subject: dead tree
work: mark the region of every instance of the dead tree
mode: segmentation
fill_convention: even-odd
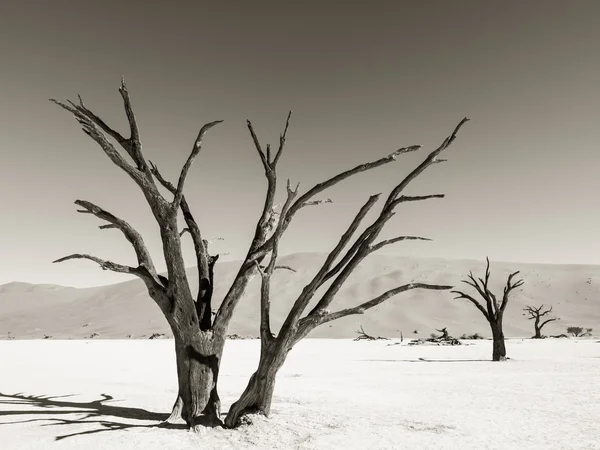
[[[484,316],[490,325],[492,331],[493,341],[493,348],[492,361],[502,361],[506,359],[506,355],[505,340],[503,332],[503,315],[508,302],[510,293],[516,288],[520,286],[524,283],[522,279],[513,283],[512,279],[520,272],[518,271],[509,275],[503,294],[501,303],[490,290],[488,286],[490,275],[489,267],[490,263],[488,258],[485,259],[487,263],[486,268],[485,279],[479,278],[476,280],[471,271],[467,280],[462,280],[462,282],[476,289],[485,302],[485,304],[481,303],[473,297],[460,291],[455,290],[450,292],[458,295],[456,299],[464,298],[470,301]]]
[[[430,338],[421,338],[412,340],[408,345],[421,345],[431,343],[438,345],[462,345],[461,341],[449,335],[446,327],[442,329],[437,329],[435,330],[443,334],[439,336],[435,335],[435,333],[431,333]]]
[[[371,341],[378,340],[389,340],[389,338],[380,336],[374,336],[367,334],[364,330],[363,326],[360,326],[360,329],[355,332],[359,335],[353,340],[356,341],[367,340]]]
[[[216,388],[219,366],[224,343],[224,333],[214,332],[212,328],[225,329],[228,323],[229,316],[223,314],[211,323],[211,307],[214,265],[218,257],[208,255],[207,242],[203,238],[184,195],[184,185],[192,164],[200,152],[205,134],[221,121],[210,122],[202,127],[192,145],[192,149],[180,173],[177,183],[172,184],[161,177],[156,167],[143,156],[139,130],[127,88],[123,79],[120,89],[129,126],[129,137],[125,137],[88,109],[80,97],[78,102],[50,100],[74,115],[85,133],[97,143],[112,162],[128,175],[140,188],[159,227],[168,276],[158,274],[150,254],[141,235],[130,224],[91,202],[80,200],[74,202],[81,208],[78,212],[93,215],[106,222],[100,229],[118,229],[132,245],[137,257],[138,267],[122,265],[87,254],[71,254],[53,262],[61,262],[73,259],[86,259],[97,263],[102,269],[135,275],[145,283],[150,297],[154,300],[166,318],[174,335],[179,388],[171,419],[182,416],[190,427],[203,423],[209,425],[220,424],[220,402]],[[181,209],[196,251],[199,280],[198,295],[194,298],[186,274],[178,225],[178,213]],[[244,284],[250,276],[250,272],[242,274],[238,283]],[[165,197],[159,189],[160,184],[168,190],[172,198]],[[115,142],[124,150],[128,158],[118,151]]]
[[[441,329],[437,329],[435,330],[439,332],[443,334],[440,337],[440,339],[446,340],[449,338],[449,334],[446,327]]]
[[[395,208],[402,203],[443,197],[443,194],[416,196],[401,195],[410,182],[416,178],[431,165],[445,161],[439,158],[440,153],[449,147],[455,139],[459,130],[468,119],[464,118],[456,127],[450,136],[446,138],[440,146],[429,154],[418,167],[411,172],[391,190],[380,211],[375,218],[358,237],[353,238],[361,223],[378,200],[381,194],[371,196],[361,208],[313,278],[304,288],[294,303],[276,336],[271,329],[270,310],[271,296],[270,292],[271,280],[277,259],[279,243],[293,216],[317,190],[321,191],[332,185],[338,178],[352,172],[346,172],[320,184],[298,197],[298,186],[293,188],[287,183],[287,199],[282,208],[278,223],[269,239],[271,249],[269,262],[265,269],[259,268],[261,277],[260,324],[261,352],[258,366],[241,397],[231,407],[225,421],[226,427],[235,427],[244,415],[250,413],[269,414],[277,374],[292,347],[318,326],[349,315],[360,314],[380,304],[399,293],[415,289],[447,290],[453,287],[413,282],[391,289],[378,296],[357,306],[332,312],[328,309],[336,295],[351,274],[367,256],[391,244],[412,239],[427,239],[414,236],[401,236],[376,242],[384,226],[395,213]],[[260,144],[251,128],[255,145],[262,158],[267,175],[272,181],[274,194],[275,175],[271,170],[268,156],[264,155]],[[329,280],[333,280],[308,313],[303,315],[319,289]],[[411,146],[397,151],[388,157],[393,160],[401,154],[417,150],[421,146]],[[367,170],[371,165],[358,166],[354,171]]]
[[[542,322],[541,319],[552,312],[552,307],[544,310],[544,304],[539,307],[526,306],[522,311],[525,311],[524,316],[528,316],[528,320],[534,320],[534,324],[535,334],[533,337],[535,339],[540,339],[544,337],[541,333],[543,327],[550,322],[555,321],[560,319],[558,318],[549,318]]]
[[[272,152],[270,146],[262,147],[249,120],[247,125],[265,173],[267,184],[265,201],[246,255],[232,283],[215,313],[213,309],[213,269],[218,257],[209,254],[208,247],[184,194],[184,185],[192,164],[200,152],[205,134],[221,121],[209,122],[201,128],[175,184],[161,176],[157,166],[146,160],[143,154],[139,130],[127,87],[122,80],[120,91],[129,127],[129,137],[125,137],[88,109],[80,97],[77,102],[50,100],[74,115],[85,133],[96,142],[111,161],[131,178],[141,190],[159,227],[167,270],[166,276],[157,273],[154,263],[141,235],[130,224],[91,202],[78,199],[79,212],[93,215],[105,222],[99,229],[118,229],[131,244],[137,256],[138,266],[129,266],[81,253],[68,255],[55,261],[60,262],[75,259],[86,259],[97,263],[102,269],[136,276],[145,282],[150,298],[159,306],[174,335],[178,382],[178,395],[168,422],[182,417],[190,427],[221,424],[217,381],[226,334],[231,318],[251,279],[259,272],[263,279],[261,327],[262,340],[270,343],[268,281],[276,268],[278,242],[295,214],[305,207],[332,202],[328,199],[316,199],[322,192],[352,176],[396,161],[399,155],[418,150],[420,146],[402,148],[382,158],[354,167],[317,184],[296,199],[298,190],[287,186],[288,198],[279,215],[274,211],[277,182],[276,168],[285,146],[291,111],[288,116],[277,150]],[[460,123],[453,135],[400,185],[392,193],[379,219],[362,236],[339,264],[331,268],[332,263],[368,211],[376,201],[378,196],[371,197],[361,211],[322,271],[303,297],[286,325],[278,352],[268,351],[269,359],[280,358],[281,352],[288,344],[306,334],[317,324],[370,308],[396,293],[415,288],[444,288],[412,283],[393,290],[356,309],[330,314],[323,314],[337,288],[324,297],[318,311],[298,325],[299,315],[316,288],[326,280],[341,272],[334,286],[341,286],[348,274],[365,255],[391,243],[407,239],[423,239],[410,236],[397,238],[371,245],[383,225],[393,214],[394,207],[403,202],[443,197],[439,195],[416,197],[397,197],[407,184],[429,165],[440,161],[436,156],[453,141],[456,133],[465,120]],[[199,280],[198,293],[194,297],[186,274],[181,245],[183,233],[189,234],[195,250]],[[186,226],[180,231],[178,224],[178,212],[181,211]],[[271,258],[268,265],[261,264],[269,254]],[[247,395],[237,405],[247,404]],[[278,365],[269,363],[270,371]]]
[[[592,328],[585,328],[577,326],[569,326],[571,327],[567,327],[567,333],[571,334],[575,337],[584,337],[591,336]]]

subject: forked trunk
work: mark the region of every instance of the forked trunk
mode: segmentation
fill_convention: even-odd
[[[493,343],[493,353],[492,357],[493,361],[505,361],[506,357],[505,338],[502,329],[502,324],[501,320],[490,324],[492,329]]]
[[[194,428],[199,425],[212,427],[222,425],[220,400],[217,390],[217,383],[221,357],[224,346],[216,344],[213,339],[192,339],[179,336],[175,340],[178,380],[178,395],[171,414],[166,422],[171,423],[181,418],[187,423],[190,428]]]
[[[258,370],[252,375],[246,388],[240,397],[231,407],[225,419],[225,426],[228,428],[233,428],[240,425],[240,420],[244,415],[256,413],[268,416],[270,412],[277,372],[283,364],[288,352],[281,343],[275,342],[264,349],[261,349],[261,353]]]

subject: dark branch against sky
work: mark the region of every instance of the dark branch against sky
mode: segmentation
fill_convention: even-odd
[[[49,263],[64,254],[86,252],[126,264],[136,256],[116,230],[100,230],[94,217],[76,214],[75,199],[86,199],[127,220],[143,234],[161,269],[159,236],[150,212],[138,188],[81,132],[71,117],[47,100],[83,97],[87,106],[123,133],[128,127],[117,88],[125,75],[139,123],[144,152],[174,183],[201,125],[220,118],[226,121],[208,135],[186,182],[186,193],[207,238],[224,237],[212,247],[238,260],[246,250],[263,200],[264,178],[244,121],[251,119],[261,141],[276,145],[289,108],[294,110],[280,172],[305,188],[340,171],[408,145],[422,144],[425,152],[439,144],[464,115],[472,118],[447,154],[449,162],[434,166],[409,189],[411,195],[446,193],[446,199],[404,205],[388,227],[387,235],[422,235],[435,240],[397,244],[399,253],[431,256],[557,263],[600,263],[600,216],[598,212],[600,117],[600,1],[474,1],[304,2],[106,1],[99,2],[23,0],[0,5],[0,209],[2,213],[0,283],[16,280],[82,286],[124,281],[85,262],[55,266]],[[424,156],[410,153],[394,164],[357,177],[328,193],[335,202],[301,212],[282,243],[280,252],[329,251],[339,233],[370,194],[388,190]]]

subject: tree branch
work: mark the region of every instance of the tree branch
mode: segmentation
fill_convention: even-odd
[[[369,251],[364,245],[364,243],[370,236],[378,226],[378,222],[377,221],[365,229],[361,235],[357,238],[349,249],[338,263],[325,275],[321,284],[323,284],[337,274],[343,269],[345,269],[356,255],[359,250],[364,247],[363,252]],[[391,218],[394,213],[390,211],[385,217]]]
[[[551,318],[546,320],[539,325],[539,329],[541,330],[547,323],[554,321],[559,320],[559,318]]]
[[[92,214],[101,219],[109,222],[109,224],[100,226],[100,229],[116,228],[120,230],[132,245],[136,253],[138,264],[143,265],[157,278],[155,267],[149,252],[140,233],[135,230],[131,225],[98,206],[90,202],[82,200],[76,200],[75,204],[85,209],[77,212]]]
[[[545,305],[543,303],[542,305],[538,307],[527,306],[522,310],[529,314],[528,320],[534,319],[536,318],[540,318],[552,312],[552,306],[548,309],[546,311],[542,311]]]
[[[469,295],[461,291],[455,290],[454,290],[450,292],[457,295],[458,296],[454,298],[457,299],[465,299],[469,301],[477,307],[488,321],[492,321],[492,317],[489,316],[488,312],[476,299]]]
[[[370,251],[374,252],[379,250],[385,246],[393,244],[399,242],[407,240],[415,240],[432,241],[432,239],[422,237],[414,236],[399,236],[399,237],[388,239],[371,246]]]
[[[150,178],[148,167],[142,153],[142,147],[138,127],[129,95],[124,79],[122,78],[119,92],[123,100],[130,131],[130,137],[126,138],[121,134],[112,128],[98,116],[86,107],[81,97],[78,94],[79,104],[69,101],[70,107],[61,102],[51,99],[51,101],[73,113],[81,125],[84,116],[88,121],[83,121],[92,123],[105,133],[114,139],[119,145],[123,147],[136,165],[138,169],[146,174]]]
[[[362,314],[367,310],[379,305],[391,297],[403,292],[414,289],[441,290],[447,290],[452,289],[452,286],[440,285],[434,285],[422,283],[410,283],[387,291],[379,296],[369,301],[363,303],[355,307],[349,308],[343,310],[320,316],[319,324],[321,324],[347,316],[357,314]]]
[[[139,184],[142,182],[142,175],[122,157],[101,131],[105,126],[108,134],[116,133],[119,137],[120,135],[110,128],[100,120],[99,124],[95,123],[97,117],[91,114],[87,115],[85,107],[76,106],[71,101],[71,106],[54,99],[50,99],[50,101],[60,106],[74,115],[76,119],[82,126],[82,130],[96,142],[103,150],[113,163],[119,167],[124,171]]]
[[[273,162],[276,165],[278,161],[281,156],[286,143],[287,132],[289,127],[290,119],[291,119],[292,111],[290,110],[287,117],[285,126],[284,131],[280,136],[280,140],[278,150],[274,159]]]
[[[358,173],[395,161],[400,154],[418,150],[421,146],[411,146],[400,149],[384,158],[354,167],[314,186],[296,200],[285,214],[282,213],[279,222],[285,232],[294,214],[317,194],[345,179]],[[393,207],[386,206],[377,219],[361,236],[358,243],[351,247],[347,255],[350,259],[340,275],[336,279],[322,300],[328,304],[352,271],[367,254],[369,246],[377,236],[387,220],[393,216]],[[465,118],[459,124],[441,146],[434,150],[419,167],[408,175],[393,191],[388,200],[394,201],[405,186],[428,166],[436,162],[437,156],[453,142],[459,129],[469,119]],[[289,334],[290,330],[296,326],[300,314],[306,306],[306,300],[308,292],[303,292],[301,302],[295,303],[296,307],[292,309],[282,328],[282,332]],[[254,240],[248,255],[250,260],[261,260],[273,246],[273,237],[256,246]],[[251,128],[251,134],[264,165],[265,158],[256,135]],[[253,269],[244,264],[240,270],[238,277],[245,272],[248,280]],[[231,310],[231,303],[235,304],[237,298],[228,302],[227,295],[220,309],[220,313],[225,307]],[[230,292],[240,293],[240,289],[231,287]],[[265,170],[269,179],[269,170]]]
[[[276,267],[279,243],[284,230],[282,224],[279,223],[273,234],[273,240],[274,244],[272,249],[269,263],[264,271],[261,267],[258,261],[254,261],[262,278],[261,283],[261,321],[260,328],[261,338],[265,344],[273,338],[270,325],[270,283],[271,277]],[[297,194],[297,188],[294,190],[291,189],[289,179],[287,185],[287,198],[281,213],[285,213],[289,208],[293,200]]]
[[[262,148],[259,140],[256,134],[252,124],[250,120],[247,120],[247,127],[251,135],[252,139],[265,171],[269,172],[270,166],[270,162],[267,158]]]
[[[338,243],[328,255],[321,268],[308,285],[306,285],[299,297],[295,302],[282,327],[280,333],[289,331],[306,308],[316,291],[326,280],[327,275],[330,270],[331,266],[355,233],[364,218],[379,199],[380,193],[369,197],[367,201],[360,209],[348,228],[342,235]]]
[[[434,198],[444,198],[446,194],[432,194],[434,195],[416,196],[401,196],[397,199],[392,202],[390,206],[394,207],[399,204],[402,203],[406,202],[421,201]]]
[[[521,279],[513,283],[512,284],[512,279],[521,272],[517,271],[509,275],[506,286],[505,286],[503,294],[503,298],[502,303],[499,310],[503,312],[507,305],[510,293],[515,289],[523,285],[525,280]]]
[[[129,138],[125,138],[118,132],[109,126],[99,117],[87,108],[79,95],[79,104],[69,101],[65,103],[51,98],[50,101],[73,114],[82,127],[82,130],[98,144],[111,161],[131,177],[141,189],[155,217],[160,220],[167,204],[166,200],[161,196],[155,184],[147,164],[143,156],[139,133],[128,92],[123,79],[119,90],[124,102],[125,111],[129,122],[131,135]],[[124,149],[136,165],[131,164],[118,152],[113,144],[108,140],[107,135],[111,137]]]
[[[194,143],[193,148],[181,171],[178,181],[172,204],[172,208],[176,213],[178,211],[183,195],[184,183],[190,168],[194,160],[201,150],[203,138],[207,131],[218,124],[223,122],[223,120],[218,120],[206,124],[202,127]]]
[[[398,196],[407,185],[430,165],[434,163],[440,152],[448,147],[453,141],[459,129],[468,119],[464,118],[455,129],[450,137],[446,138],[443,144],[435,150],[430,153],[421,164],[400,182],[391,192],[380,214],[370,226],[357,238],[340,263],[325,277],[334,275],[340,272],[310,314],[319,314],[319,311],[327,309],[349,276],[366,256],[372,252],[371,244],[377,237],[387,222],[394,214],[394,209],[400,202],[396,201]],[[414,197],[422,199],[437,197],[441,194],[437,194],[432,196]],[[288,330],[293,327],[292,320],[288,325]],[[405,197],[405,199],[411,199],[412,197]]]
[[[286,230],[296,212],[304,207],[324,203],[331,203],[328,201],[310,201],[313,197],[327,189],[352,176],[395,161],[399,155],[419,150],[421,148],[420,144],[402,148],[387,156],[371,162],[365,163],[348,170],[317,184],[296,200],[284,218],[282,215],[281,219]],[[253,253],[255,257],[266,254],[270,249],[272,245],[272,241],[268,240]]]
[[[152,272],[142,263],[137,268],[119,264],[87,254],[82,254],[76,253],[57,259],[52,263],[59,263],[70,260],[77,259],[86,259],[95,262],[104,270],[108,270],[119,273],[124,273],[134,275],[143,280],[147,286],[150,296],[159,306],[163,311],[167,310],[169,301],[166,295],[166,290],[157,280]]]
[[[139,169],[145,172],[149,175],[149,169],[143,156],[142,152],[142,148],[140,140],[139,130],[127,88],[123,77],[121,81],[121,86],[119,90],[124,103],[124,107],[130,128],[130,137],[127,141],[128,146],[124,146],[132,158],[136,163]]]
[[[329,198],[325,198],[327,199],[320,200],[308,201],[304,203],[301,207],[321,205],[322,204],[333,203],[333,201]]]
[[[256,252],[267,240],[269,234],[274,227],[278,228],[282,225],[280,219],[276,225],[275,218],[274,204],[277,186],[276,167],[284,149],[291,115],[291,110],[288,115],[284,131],[280,137],[280,144],[275,158],[271,162],[270,147],[267,145],[267,155],[263,150],[251,122],[247,120],[247,126],[250,133],[256,150],[261,160],[267,181],[267,189],[263,209],[256,226],[254,235],[245,259],[240,268],[217,313],[214,321],[215,327],[225,328],[232,316],[234,308],[245,290],[250,280],[254,275],[256,267],[255,261],[259,264],[274,247],[276,233],[272,234],[269,240],[270,246],[261,252]],[[284,211],[286,215],[289,209],[289,204]],[[288,200],[290,190],[288,179]],[[286,228],[281,228],[280,234],[284,232]],[[298,187],[296,187],[294,198],[297,193]]]
[[[486,286],[485,282],[481,278],[478,282],[470,271],[468,276],[469,280],[462,280],[462,282],[466,284],[475,288],[486,304],[487,312],[488,312],[487,316],[491,318],[496,318],[496,313],[494,307],[492,303],[492,299],[489,294],[489,291]]]
[[[490,264],[489,257],[486,257],[486,265],[485,280],[480,280],[482,284],[484,290],[486,294],[486,301],[488,301],[489,305],[493,312],[494,316],[498,314],[499,308],[499,304],[497,299],[495,295],[491,292],[489,288],[490,270]]]
[[[298,272],[295,269],[289,266],[285,265],[277,265],[274,267],[274,271],[279,270],[286,270],[296,273],[294,272]],[[259,268],[264,271],[265,269],[266,271],[267,266],[265,266],[259,265]],[[256,261],[257,260],[253,261],[256,262]]]
[[[430,153],[426,159],[415,169],[398,185],[391,192],[386,202],[385,207],[387,208],[392,207],[392,203],[397,199],[399,194],[405,189],[408,184],[425,170],[429,166],[439,161],[437,159],[440,153],[448,148],[453,143],[457,136],[458,132],[461,128],[469,119],[464,117],[455,128],[451,135],[445,139],[441,145],[437,149]]]
[[[72,254],[53,261],[53,263],[58,263],[74,259],[85,259],[90,260],[97,263],[103,270],[109,270],[115,272],[132,274],[136,274],[136,268],[119,264],[114,263],[110,261],[101,259],[97,257],[87,254]]]
[[[343,172],[315,185],[304,194],[297,199],[290,209],[289,213],[285,218],[286,222],[289,222],[297,211],[308,204],[309,201],[316,195],[328,189],[342,181],[352,176],[378,167],[396,161],[399,155],[419,150],[421,148],[420,144],[407,147],[401,148],[392,153],[387,156],[374,161],[365,163]]]

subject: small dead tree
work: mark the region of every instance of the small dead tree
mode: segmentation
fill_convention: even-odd
[[[534,320],[534,325],[535,333],[532,338],[537,339],[542,339],[544,336],[540,333],[543,327],[550,322],[555,321],[560,319],[558,318],[551,318],[541,321],[542,317],[546,316],[552,312],[552,305],[550,308],[544,309],[544,305],[537,307],[527,306],[522,310],[525,311],[524,316],[527,316],[528,320]]]
[[[328,199],[314,199],[326,190],[355,175],[394,162],[402,154],[418,150],[420,145],[402,148],[382,158],[354,167],[317,184],[298,197],[298,187],[292,189],[288,180],[287,199],[279,214],[275,212],[275,199],[277,184],[277,165],[285,146],[291,111],[288,116],[277,150],[272,152],[270,146],[262,147],[249,120],[247,125],[264,170],[267,183],[265,201],[246,255],[233,281],[215,313],[213,307],[214,267],[219,255],[209,255],[208,245],[184,195],[185,182],[193,163],[200,154],[205,134],[222,121],[213,121],[202,126],[175,184],[164,178],[156,165],[144,158],[139,129],[128,90],[123,79],[119,88],[129,127],[129,137],[125,137],[88,108],[80,97],[77,102],[51,100],[74,116],[88,136],[97,143],[110,160],[131,178],[140,189],[158,225],[167,269],[167,276],[157,273],[153,260],[140,233],[124,220],[88,201],[77,200],[78,212],[92,215],[105,222],[99,229],[118,229],[134,248],[138,266],[128,266],[83,253],[68,255],[53,262],[81,259],[93,261],[105,270],[134,275],[143,281],[150,297],[158,306],[169,324],[174,336],[178,383],[178,394],[167,423],[182,417],[190,427],[220,425],[220,401],[217,390],[219,368],[228,327],[234,312],[251,279],[258,273],[262,276],[261,321],[262,356],[259,374],[251,378],[250,387],[230,412],[228,423],[236,423],[240,412],[257,407],[268,412],[272,391],[272,380],[292,345],[316,326],[346,315],[359,313],[380,303],[395,294],[415,288],[446,289],[450,287],[412,283],[396,288],[358,307],[327,314],[326,308],[350,273],[366,255],[394,242],[424,238],[404,236],[373,244],[385,222],[392,217],[394,209],[399,203],[444,197],[440,194],[415,197],[399,195],[410,181],[430,165],[442,161],[436,157],[452,143],[459,129],[468,119],[462,120],[451,136],[399,185],[394,189],[378,219],[364,232],[339,263],[332,267],[333,263],[379,196],[371,196],[321,270],[299,299],[277,339],[271,335],[269,324],[269,281],[275,269],[279,241],[296,213],[306,207],[332,202]],[[184,234],[190,235],[195,251],[199,281],[197,296],[193,295],[185,269],[181,241]],[[300,323],[300,316],[318,287],[336,275],[333,285],[313,312]],[[186,226],[180,231],[178,224],[180,211]],[[262,264],[270,254],[269,265]],[[265,370],[269,374],[267,378],[261,377]]]
[[[389,340],[389,338],[380,336],[374,336],[367,334],[364,330],[363,326],[360,326],[360,329],[355,332],[359,335],[354,339],[354,341],[369,340],[371,341],[376,340]]]
[[[567,333],[571,334],[575,337],[584,337],[591,336],[592,328],[585,328],[577,326],[569,326],[571,327],[567,327]]]
[[[435,330],[443,334],[438,336],[434,333],[431,333],[430,338],[425,338],[415,339],[410,342],[409,345],[415,345],[430,344],[432,343],[438,345],[463,345],[460,341],[449,334],[446,327],[444,328]]]
[[[435,330],[441,333],[443,334],[438,338],[445,340],[446,340],[449,338],[449,334],[446,327],[445,327],[441,329],[437,329]]]
[[[485,279],[479,278],[476,280],[471,271],[468,276],[468,280],[462,280],[462,282],[476,289],[476,290],[486,303],[484,305],[473,297],[461,291],[455,290],[450,292],[457,294],[456,299],[466,299],[472,303],[484,316],[490,325],[492,331],[493,341],[493,348],[492,361],[502,361],[506,359],[506,355],[505,340],[503,332],[503,315],[508,302],[510,293],[516,288],[520,286],[525,282],[521,279],[513,283],[512,280],[520,272],[518,271],[509,275],[503,294],[501,303],[489,289],[490,267],[489,258],[485,258],[487,263],[486,268]]]
[[[361,314],[400,293],[415,289],[448,290],[452,286],[436,285],[413,282],[391,289],[376,297],[357,306],[333,312],[329,310],[331,303],[350,275],[367,256],[393,243],[415,239],[428,240],[418,236],[403,236],[375,242],[385,225],[395,213],[395,208],[403,203],[438,198],[443,198],[443,194],[416,196],[401,195],[410,182],[416,178],[431,165],[445,161],[439,158],[440,153],[448,148],[454,141],[460,128],[468,121],[466,117],[456,127],[453,132],[390,192],[380,212],[358,237],[354,236],[361,223],[378,200],[381,194],[371,196],[361,208],[334,248],[328,255],[320,268],[295,301],[277,335],[271,330],[270,309],[271,295],[270,290],[271,280],[277,259],[279,243],[293,216],[300,207],[307,204],[307,200],[316,189],[325,189],[335,181],[336,177],[319,185],[298,198],[298,186],[292,189],[288,180],[287,198],[282,208],[278,223],[268,241],[272,243],[269,263],[264,270],[256,264],[262,278],[261,288],[260,323],[261,352],[258,366],[242,395],[231,407],[225,421],[226,427],[236,427],[242,416],[251,413],[269,414],[274,390],[276,375],[293,346],[318,326],[350,315]],[[271,176],[274,192],[275,176],[269,163],[268,150],[265,156],[256,134],[251,130],[255,145],[262,158],[267,176]],[[319,289],[331,279],[334,279],[310,311],[303,315]],[[410,146],[393,153],[389,158],[394,159],[401,154],[417,150],[421,146]],[[353,170],[366,170],[371,166],[363,165]]]

